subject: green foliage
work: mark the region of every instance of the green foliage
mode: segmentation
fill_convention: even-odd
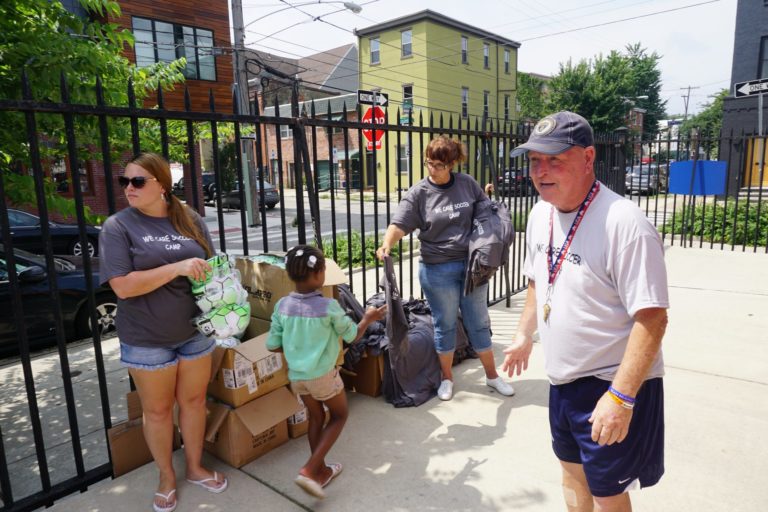
[[[582,60],[575,64],[571,61],[560,64],[560,71],[549,83],[550,92],[546,104],[546,112],[570,110],[580,114],[589,120],[596,132],[610,132],[626,124],[625,117],[633,104],[647,111],[643,130],[645,137],[653,137],[658,132],[657,121],[663,117],[665,102],[660,99],[661,83],[658,65],[659,57],[655,52],[649,56],[646,51],[638,44],[626,47],[626,52],[611,51],[607,56],[599,55],[590,60]],[[648,96],[648,99],[635,99],[639,96]]]
[[[367,236],[365,240],[365,247],[363,247],[363,241],[360,232],[352,230],[348,238],[344,237],[337,238],[337,257],[336,261],[342,269],[349,267],[349,248],[351,245],[352,261],[352,268],[362,267],[363,258],[365,258],[365,267],[369,268],[375,265],[376,257],[375,253],[377,248],[375,245],[375,240],[373,236]],[[327,238],[323,240],[324,255],[329,258],[333,258],[333,238]],[[399,258],[399,247],[397,244],[390,253],[393,259]],[[384,238],[382,233],[379,237],[379,243]]]
[[[66,10],[59,0],[3,0],[0,4],[0,98],[22,99],[22,71],[28,76],[32,97],[35,101],[59,102],[64,100],[61,84],[62,76],[67,81],[68,101],[78,104],[95,105],[97,76],[102,80],[104,102],[108,105],[120,106],[128,104],[128,83],[133,82],[137,105],[141,105],[149,93],[159,87],[169,89],[183,80],[184,58],[170,64],[161,63],[145,68],[137,68],[121,54],[124,48],[134,43],[133,34],[113,23],[98,21],[106,16],[115,18],[121,15],[119,4],[113,0],[80,0],[80,4],[91,16],[82,18]],[[6,177],[21,168],[30,167],[29,150],[24,116],[17,113],[1,112],[0,117],[0,170]],[[65,158],[67,151],[63,117],[59,115],[35,115],[39,135],[41,156],[45,161],[56,162]],[[100,151],[93,151],[93,143],[100,140],[97,117],[77,116],[74,121],[78,155],[81,160],[101,159]],[[109,119],[109,142],[115,162],[131,147],[130,125],[128,119]],[[17,205],[29,204],[34,195],[30,180],[5,178],[10,180],[7,189],[8,200]],[[46,200],[52,210],[67,214],[75,207],[56,193],[55,187],[46,184]]]
[[[692,129],[698,129],[701,136],[718,137],[722,126],[724,99],[729,96],[729,89],[723,89],[713,97],[713,101],[704,104],[702,111],[698,114],[683,122],[680,128],[680,134],[685,137],[689,136]]]
[[[226,193],[232,190],[235,185],[237,177],[237,158],[236,145],[234,141],[222,144],[219,150],[219,169],[222,185],[222,192]]]
[[[731,201],[724,209],[723,203],[719,202],[715,204],[699,205],[695,207],[693,215],[690,215],[690,208],[686,212],[684,221],[682,212],[676,212],[674,225],[671,221],[662,226],[661,231],[666,233],[691,235],[695,237],[701,237],[704,241],[737,245],[750,245],[765,246],[768,242],[768,200],[760,203],[740,201],[737,208]],[[758,208],[761,214],[758,217]]]
[[[537,120],[543,117],[548,113],[546,109],[545,98],[546,82],[542,79],[522,72],[518,72],[518,93],[517,98],[521,107],[520,115],[522,119]]]

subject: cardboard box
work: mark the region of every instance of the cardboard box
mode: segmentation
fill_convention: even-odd
[[[224,404],[209,401],[204,446],[205,450],[236,468],[243,466],[289,440],[287,418],[299,411],[299,404],[287,387],[283,387],[234,409]]]
[[[290,438],[297,438],[306,434],[308,430],[308,424],[309,418],[307,409],[302,400],[301,396],[297,395],[296,397],[300,406],[300,410],[292,416],[288,418],[288,429]],[[330,410],[324,405],[325,418],[324,419],[324,425],[326,425],[330,419]]]
[[[269,332],[271,325],[271,321],[270,321],[255,317],[251,317],[249,324],[244,333],[242,339],[247,340]]]
[[[128,420],[117,424],[108,430],[108,438],[110,451],[112,456],[113,476],[117,477],[153,461],[152,456],[143,434],[143,413],[140,400],[137,391],[132,391],[126,397],[128,404]],[[174,425],[174,433],[173,450],[179,449],[181,445],[181,438],[175,422]]]
[[[265,262],[255,261],[259,256],[249,257],[242,256],[235,259],[236,268],[240,271],[243,286],[248,292],[251,309],[251,316],[270,321],[276,302],[281,298],[295,290],[295,285],[289,278],[283,266],[275,265]],[[325,282],[321,291],[325,297],[338,298],[338,293],[334,286],[347,282],[347,277],[337,264],[333,260],[325,258],[326,266]],[[274,256],[281,262],[286,253],[267,253],[261,256]]]
[[[384,369],[383,353],[373,357],[366,349],[364,355],[353,369],[352,372],[346,371],[341,372],[342,378],[347,389],[366,395],[374,397],[380,396],[382,392],[382,384]]]
[[[213,352],[211,379],[208,388],[208,395],[234,407],[239,407],[248,402],[286,385],[289,383],[286,363],[282,354],[268,351],[266,347],[267,333],[248,340],[233,348],[225,349],[219,346]]]

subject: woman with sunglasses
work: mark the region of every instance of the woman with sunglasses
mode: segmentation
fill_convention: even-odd
[[[489,316],[487,306],[487,284],[475,288],[471,294],[463,296],[465,270],[469,249],[469,241],[475,204],[489,200],[475,179],[466,174],[452,172],[455,165],[466,160],[465,150],[460,142],[445,136],[440,136],[432,140],[425,151],[428,176],[414,185],[399,205],[385,234],[382,245],[376,252],[381,260],[401,238],[418,228],[421,253],[419,271],[419,281],[431,309],[435,330],[435,345],[439,358],[443,379],[437,393],[440,400],[450,400],[453,395],[453,382],[452,367],[456,336],[456,328],[459,309],[471,343],[479,357],[486,374],[486,384],[506,396],[514,395],[514,388],[498,375],[492,350]]]
[[[200,334],[191,321],[199,312],[192,295],[188,278],[201,279],[210,268],[206,259],[212,256],[213,242],[202,218],[173,195],[170,166],[162,156],[144,152],[128,163],[118,182],[124,190],[129,206],[107,219],[100,235],[100,279],[108,282],[118,297],[117,327],[121,350],[121,362],[128,367],[141,399],[144,415],[144,435],[159,471],[159,485],[154,496],[153,509],[157,512],[172,512],[177,504],[175,471],[172,463],[173,405],[179,403],[179,420],[184,442],[187,481],[214,493],[223,492],[229,484],[224,476],[204,468],[201,464],[206,412],[205,399],[215,341]]]

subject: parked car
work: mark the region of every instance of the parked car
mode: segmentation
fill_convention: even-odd
[[[647,165],[637,165],[628,168],[625,178],[625,191],[630,194],[636,193],[640,194],[644,193],[651,194],[655,194],[660,190],[659,181],[659,170],[657,164],[649,164]]]
[[[39,254],[44,253],[40,217],[17,209],[8,209],[8,215],[14,247]],[[83,248],[79,236],[78,225],[72,224],[49,222],[49,230],[54,254],[64,254],[78,256],[83,255]],[[87,250],[90,256],[98,256],[98,239],[101,228],[96,226],[86,226],[86,232],[88,240]]]
[[[280,201],[280,196],[276,187],[270,183],[265,181],[264,184],[264,201],[267,209],[273,209]],[[239,185],[235,184],[235,188],[225,195],[222,199],[222,206],[238,209],[241,209]],[[260,189],[260,181],[256,180],[256,188],[258,194]],[[214,195],[215,193],[215,186],[214,188]]]
[[[529,174],[528,167],[524,167],[520,169],[509,169],[505,171],[497,177],[497,186],[500,196],[506,196],[512,195],[523,196],[533,195],[535,190]]]
[[[18,293],[21,297],[27,336],[31,347],[39,348],[56,344],[56,330],[53,299],[50,294],[45,258],[16,248],[14,254],[18,279]],[[56,269],[57,300],[61,303],[65,341],[71,341],[91,337],[93,333],[88,305],[86,281],[82,266],[82,258],[71,256],[63,257],[55,256],[54,261]],[[5,246],[0,243],[0,355],[6,356],[18,353],[18,328],[14,318]],[[115,319],[117,312],[117,298],[109,286],[98,286],[98,258],[93,258],[91,262],[96,305],[97,326],[102,338],[115,334]]]
[[[213,191],[215,190],[215,173],[201,173],[202,181],[203,200],[210,202],[215,199],[215,195]],[[173,194],[182,198],[185,196],[184,189],[184,177],[183,177],[173,184]]]

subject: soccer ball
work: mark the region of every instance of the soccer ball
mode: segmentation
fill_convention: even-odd
[[[192,295],[197,296],[202,295],[205,291],[205,287],[213,277],[223,276],[229,274],[232,267],[232,265],[228,258],[227,254],[221,253],[207,260],[212,269],[212,270],[205,273],[205,278],[201,280],[197,280],[189,278],[192,288]]]
[[[202,313],[228,305],[241,304],[247,302],[247,293],[242,286],[237,275],[233,274],[229,274],[221,277],[213,277],[205,286],[204,294],[198,298],[196,302]]]
[[[198,317],[196,322],[198,330],[207,336],[221,339],[236,336],[240,336],[246,329],[250,321],[250,305],[247,303],[240,305],[227,305],[208,312]]]

